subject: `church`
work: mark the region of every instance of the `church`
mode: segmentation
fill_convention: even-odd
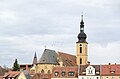
[[[57,52],[54,50],[49,49],[45,49],[41,57],[37,62],[36,58],[36,54],[33,61],[36,62],[32,69],[30,70],[33,71],[34,71],[34,76],[30,79],[120,79],[120,64],[112,64],[110,63],[106,65],[107,64],[101,65],[91,65],[89,61],[88,60],[88,47],[87,36],[85,32],[84,27],[83,15],[81,15],[80,27],[80,31],[78,35],[77,36],[78,40],[76,42],[76,55],[72,55],[68,53],[61,52]]]
[[[76,55],[72,55],[68,53],[61,52],[57,52],[54,50],[49,49],[45,49],[41,57],[37,62],[36,57],[36,52],[35,55],[34,60],[32,61],[36,62],[35,65],[36,66],[30,69],[35,71],[35,73],[46,74],[51,74],[53,73],[53,69],[56,67],[67,67],[65,68],[69,67],[70,68],[66,70],[70,70],[72,67],[74,71],[75,69],[76,71],[77,66],[82,65],[87,65],[88,63],[88,53],[87,48],[88,50],[88,44],[86,40],[87,36],[84,31],[84,26],[83,15],[81,15],[80,30],[80,31],[77,37],[78,39],[76,43]]]

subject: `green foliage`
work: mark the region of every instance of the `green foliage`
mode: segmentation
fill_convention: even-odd
[[[13,71],[19,71],[20,69],[20,67],[16,58],[15,61],[13,65]]]

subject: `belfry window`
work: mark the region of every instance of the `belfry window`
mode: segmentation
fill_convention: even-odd
[[[44,73],[44,70],[42,68],[41,73]]]
[[[80,47],[80,53],[82,53],[82,47]]]
[[[82,44],[80,44],[80,53],[82,53]]]
[[[80,58],[80,64],[82,64],[82,58]]]

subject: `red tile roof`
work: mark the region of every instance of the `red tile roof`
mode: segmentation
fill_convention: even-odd
[[[52,78],[59,78],[57,77],[62,78],[64,77],[69,78],[76,78],[78,75],[78,67],[76,66],[68,66],[66,67],[54,67],[52,71],[53,73],[52,74]],[[74,76],[68,76],[69,71],[70,72],[74,72]],[[55,76],[54,73],[57,72],[60,74],[57,76]],[[62,72],[65,72],[65,76],[62,76]]]
[[[76,61],[76,56],[74,55],[69,54],[61,52],[58,52],[59,56],[63,62],[64,66],[77,66]]]
[[[120,64],[111,64],[107,65],[102,65],[101,70],[101,75],[120,75]]]
[[[6,75],[2,76],[5,78],[8,77],[8,78],[12,77],[16,77],[21,73],[18,71],[10,71],[4,74]]]

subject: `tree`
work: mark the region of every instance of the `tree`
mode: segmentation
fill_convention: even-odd
[[[15,61],[13,65],[13,71],[19,71],[20,69],[20,67],[16,58]]]

